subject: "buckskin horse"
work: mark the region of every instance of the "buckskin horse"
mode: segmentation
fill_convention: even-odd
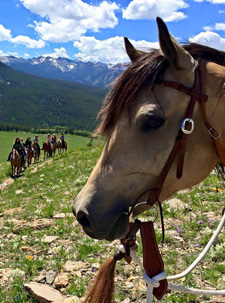
[[[12,153],[10,157],[11,166],[12,170],[12,177],[16,177],[15,176],[19,177],[21,173],[22,167],[22,161],[21,157],[19,153],[15,148],[14,150],[13,148]]]
[[[225,165],[225,98],[224,94],[225,72],[224,61],[225,53],[212,48],[196,44],[189,44],[181,46],[170,34],[165,24],[161,19],[157,17],[160,49],[147,52],[136,49],[125,37],[125,46],[132,63],[118,79],[114,86],[107,96],[100,113],[102,119],[96,133],[106,137],[107,141],[102,154],[83,189],[76,198],[73,205],[73,212],[86,233],[93,238],[111,240],[127,236],[130,210],[133,214],[137,215],[150,208],[153,204],[162,202],[179,190],[196,185],[208,176],[219,160]],[[101,302],[91,300],[89,296],[86,302]]]

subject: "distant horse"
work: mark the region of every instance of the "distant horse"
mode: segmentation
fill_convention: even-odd
[[[27,156],[26,155],[27,164],[28,168],[31,164],[32,162],[32,150],[31,150],[28,148],[26,148],[26,152]]]
[[[52,154],[55,155],[55,152],[58,146],[57,142],[55,141],[51,143],[52,150]]]
[[[44,160],[47,156],[48,157],[52,156],[53,144],[49,144],[51,145],[49,147],[48,143],[44,142],[43,141],[43,145],[42,150],[44,150]]]
[[[12,153],[10,157],[10,159],[12,170],[12,177],[18,176],[19,177],[21,173],[22,165],[22,160],[21,156],[17,150],[13,148]]]
[[[32,147],[34,151],[34,156],[33,154],[34,159],[34,163],[37,163],[39,160],[40,155],[39,150],[37,144],[34,143],[32,146]]]
[[[67,150],[67,143],[68,142],[64,141],[64,146],[61,140],[59,138],[58,143],[58,153],[62,153]]]

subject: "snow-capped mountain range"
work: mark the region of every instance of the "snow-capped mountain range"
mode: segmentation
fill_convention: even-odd
[[[122,64],[113,65],[99,62],[95,63],[91,62],[85,62],[78,60],[72,60],[65,58],[55,58],[47,56],[43,56],[35,58],[29,59],[24,59],[20,57],[8,56],[0,57],[0,62],[5,64],[16,70],[23,72],[41,77],[53,79],[67,80],[77,82],[88,85],[101,87],[105,87],[111,83],[122,71],[126,69],[126,66]]]

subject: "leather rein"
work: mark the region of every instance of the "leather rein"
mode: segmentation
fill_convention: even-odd
[[[204,124],[212,139],[219,158],[224,167],[225,165],[225,151],[222,146],[220,138],[221,136],[219,132],[216,128],[212,126],[207,117],[206,106],[207,100],[208,102],[208,97],[205,93],[205,81],[204,77],[205,73],[205,66],[204,62],[200,61],[196,61],[195,78],[194,84],[192,88],[189,88],[180,83],[172,81],[162,80],[158,83],[164,86],[170,87],[177,90],[182,92],[190,96],[190,101],[183,119],[177,136],[172,150],[169,156],[157,181],[152,189],[149,189],[144,192],[137,198],[130,211],[129,214],[132,214],[135,209],[139,204],[140,198],[145,195],[149,192],[146,204],[151,207],[157,203],[159,204],[161,211],[161,205],[159,199],[163,186],[165,180],[173,163],[178,154],[177,174],[176,175],[178,180],[182,177],[183,171],[184,161],[187,142],[189,135],[193,132],[194,128],[194,122],[192,119],[194,108],[197,100],[199,101],[201,106],[202,112],[202,116]],[[161,220],[162,218],[162,212],[161,214]]]

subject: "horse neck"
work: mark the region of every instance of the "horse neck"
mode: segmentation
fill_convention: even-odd
[[[206,105],[207,110],[208,114],[208,118],[213,127],[214,127],[220,132],[221,136],[221,141],[224,148],[225,148],[225,125],[224,121],[225,111],[225,96],[224,98],[223,93],[225,82],[225,67],[212,63],[207,63],[207,70],[208,74],[207,74],[206,93],[209,97],[209,100]]]

